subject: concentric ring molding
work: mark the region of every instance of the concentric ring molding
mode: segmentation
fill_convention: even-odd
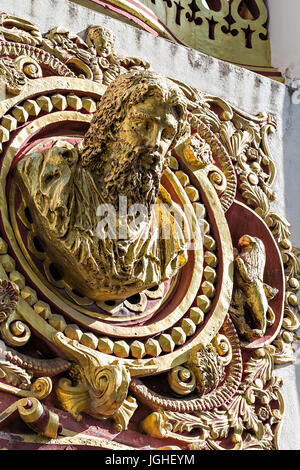
[[[7,233],[9,233],[9,239],[12,240],[12,246],[17,256],[18,260],[22,260],[22,264],[25,271],[27,271],[30,278],[59,309],[66,312],[72,319],[97,331],[104,334],[136,338],[156,334],[168,328],[177,322],[181,318],[191,305],[196,295],[199,288],[202,275],[203,253],[201,242],[200,228],[193,213],[192,206],[187,196],[176,177],[169,171],[167,171],[167,179],[174,185],[183,204],[189,209],[191,216],[197,245],[194,251],[194,268],[190,286],[183,299],[171,315],[153,325],[137,327],[134,330],[124,327],[107,323],[101,323],[82,314],[73,308],[57,296],[42,285],[39,278],[29,266],[22,253],[15,238],[14,230],[12,229],[9,218],[7,204],[3,216],[4,226]],[[66,111],[62,112],[55,112],[37,119],[21,130],[12,142],[6,153],[4,160],[4,167],[8,170],[1,175],[0,180],[4,194],[5,196],[5,182],[9,169],[10,165],[18,151],[26,140],[38,130],[52,124],[67,121],[74,121],[89,122],[91,117],[87,115],[72,111]]]
[[[233,280],[233,254],[231,238],[222,207],[215,190],[204,174],[200,169],[194,174],[205,195],[214,217],[220,242],[219,251],[221,258],[222,272],[220,277],[221,287],[214,309],[204,327],[198,331],[187,344],[173,352],[157,358],[133,360],[120,358],[117,359],[134,368],[137,363],[141,365],[151,362],[156,372],[163,371],[180,364],[186,361],[190,349],[195,345],[201,343],[207,346],[223,324],[229,305],[231,297]],[[2,205],[2,215],[4,228],[21,265],[27,263],[16,241],[14,233],[10,223],[5,195],[6,179],[12,160],[23,143],[41,127],[67,120],[73,121],[90,122],[91,116],[75,111],[63,111],[52,113],[36,119],[23,128],[11,143],[3,161],[0,178],[1,187],[0,194],[0,201]],[[52,77],[48,79],[36,80],[34,90],[29,86],[26,92],[5,102],[5,106],[0,106],[1,113],[6,113],[12,107],[30,97],[45,94],[49,94],[62,90],[88,94],[100,97],[106,88],[86,80],[59,78]],[[171,325],[162,320],[155,325],[155,330],[144,327],[135,327],[133,338],[154,334],[154,331],[160,332],[173,325],[185,314],[191,305],[197,292],[202,273],[203,257],[201,238],[196,236],[197,244],[195,252],[195,269],[192,278],[191,286],[195,287],[183,300],[174,313]],[[20,307],[20,313],[23,317],[33,328],[53,342],[53,335],[56,330],[52,327],[27,305],[24,309]],[[190,208],[195,232],[200,230],[190,202],[186,194],[175,175],[168,168],[164,174],[177,192],[183,203]],[[36,274],[30,269],[28,273],[33,282],[60,309],[73,317],[74,312],[56,296],[46,287],[41,285],[40,280]],[[114,331],[115,326],[109,325],[109,334],[122,334],[119,325]],[[88,326],[94,330],[98,329],[95,320],[88,318]],[[105,355],[105,360],[111,362],[117,357]],[[138,372],[133,371],[133,375],[145,375],[146,371]],[[83,315],[76,311],[77,319],[82,319]],[[103,353],[95,351],[93,352],[101,357]],[[87,318],[84,314],[84,323],[87,324]],[[124,330],[124,334],[128,333],[128,329]]]

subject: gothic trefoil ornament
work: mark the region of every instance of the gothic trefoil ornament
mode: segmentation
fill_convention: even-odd
[[[119,449],[160,448],[195,449],[276,449],[284,402],[280,393],[281,382],[274,374],[274,365],[291,361],[299,320],[297,314],[297,294],[300,264],[289,240],[289,223],[272,210],[275,167],[268,145],[268,135],[277,130],[273,118],[263,113],[252,117],[224,101],[149,70],[149,64],[137,58],[119,56],[115,35],[102,26],[90,26],[84,39],[59,25],[44,35],[31,22],[1,14],[0,83],[4,99],[0,102],[1,124],[0,216],[1,220],[0,259],[0,390],[1,398],[0,423],[6,434],[10,432],[7,417],[15,414],[20,440],[38,449],[40,445]],[[22,421],[29,425],[25,434]]]

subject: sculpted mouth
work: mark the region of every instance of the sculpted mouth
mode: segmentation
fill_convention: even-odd
[[[140,158],[141,163],[150,165],[151,164],[156,163],[159,161],[160,157],[161,156],[157,153],[144,153],[146,154],[142,154]]]

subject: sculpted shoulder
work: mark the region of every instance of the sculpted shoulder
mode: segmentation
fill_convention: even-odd
[[[46,248],[47,256],[58,265],[65,283],[93,300],[122,299],[158,284],[174,276],[187,260],[187,237],[184,231],[185,219],[180,207],[174,204],[169,194],[160,184],[167,155],[184,133],[187,109],[183,93],[172,81],[152,72],[131,72],[120,76],[107,89],[97,109],[89,129],[80,144],[74,146],[63,139],[54,143],[48,142],[32,150],[16,167],[16,178],[26,204],[31,212],[35,229]],[[108,212],[115,215],[117,229],[121,224],[119,217],[119,198],[126,199],[128,211],[137,205],[144,207],[142,230],[130,226],[130,216],[127,223],[127,237],[120,237],[116,231],[105,230],[104,237],[97,232],[99,208],[108,207]],[[160,212],[156,219],[151,208],[157,201]]]

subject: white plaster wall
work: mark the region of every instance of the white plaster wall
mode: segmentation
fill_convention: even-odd
[[[299,0],[269,0],[268,4],[270,15],[269,30],[271,45],[272,65],[277,68],[285,75],[288,68],[288,77],[293,80],[298,79],[300,80],[300,51],[299,47],[300,41],[300,30],[299,26],[300,12],[300,4]]]
[[[43,32],[61,24],[81,35],[90,24],[102,24],[113,30],[117,35],[117,50],[122,54],[136,56],[151,62],[152,69],[181,80],[203,91],[219,96],[246,111],[254,114],[264,111],[274,113],[278,123],[277,133],[272,137],[271,147],[278,172],[275,189],[279,197],[273,208],[280,214],[286,215],[292,224],[292,240],[294,245],[300,247],[299,183],[300,169],[300,104],[293,104],[289,89],[279,83],[187,48],[153,36],[136,28],[66,0],[0,0],[0,10],[28,19],[38,25]],[[296,364],[282,367],[277,371],[286,381],[282,392],[285,398],[286,414],[279,444],[280,449],[300,450],[300,350]],[[288,3],[281,0],[270,0],[273,4]],[[296,4],[300,0],[287,0]]]

